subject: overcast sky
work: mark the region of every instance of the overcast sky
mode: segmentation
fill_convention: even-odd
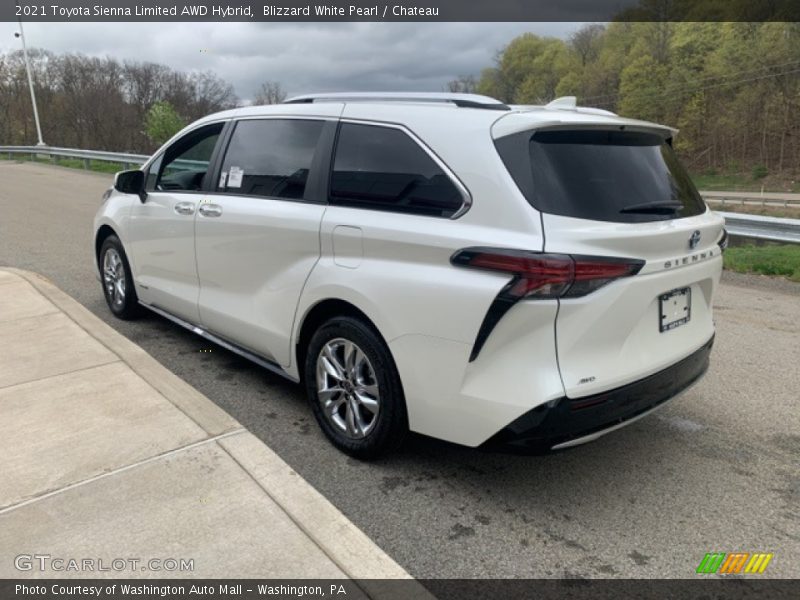
[[[517,35],[529,31],[537,34],[564,38],[581,25],[574,23],[373,23],[70,23],[29,23],[24,25],[28,47],[41,47],[57,53],[78,52],[90,55],[163,63],[177,70],[210,70],[234,85],[237,95],[246,101],[265,80],[279,81],[290,94],[320,91],[440,91],[447,82],[459,75],[478,74],[482,68],[490,65],[495,53]],[[20,49],[20,42],[12,36],[17,29],[16,23],[2,22],[0,26],[0,51]]]

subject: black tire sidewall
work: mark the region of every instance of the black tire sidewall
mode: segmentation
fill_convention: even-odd
[[[336,447],[354,457],[364,459],[375,458],[399,447],[408,429],[405,401],[399,376],[392,357],[385,343],[372,328],[359,320],[351,317],[335,317],[321,326],[312,337],[307,350],[304,370],[306,390],[313,413],[323,432]],[[380,408],[375,426],[364,439],[350,439],[334,428],[324,415],[317,397],[316,362],[320,351],[326,343],[335,338],[343,338],[354,342],[366,355],[373,367],[379,388],[380,398]]]
[[[101,279],[101,285],[107,305],[114,315],[123,319],[129,319],[139,315],[139,311],[138,298],[136,294],[132,276],[126,253],[118,237],[114,235],[111,235],[106,238],[101,246],[100,252],[98,258],[98,263]],[[115,249],[118,253],[122,261],[126,280],[125,285],[126,291],[125,300],[121,306],[116,308],[108,295],[103,278],[103,269],[105,254],[111,248]]]

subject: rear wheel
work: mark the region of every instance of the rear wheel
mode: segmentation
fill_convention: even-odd
[[[102,286],[106,302],[113,314],[119,318],[127,320],[140,316],[141,310],[133,283],[130,269],[125,252],[119,239],[115,235],[111,235],[104,240],[100,250],[98,262],[100,266]]]
[[[405,402],[397,369],[386,345],[373,329],[361,321],[350,317],[337,317],[328,321],[319,328],[310,341],[305,364],[305,382],[313,413],[324,433],[337,448],[353,456],[364,459],[373,458],[399,447],[408,429]]]

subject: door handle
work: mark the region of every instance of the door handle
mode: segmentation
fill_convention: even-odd
[[[174,210],[177,214],[184,215],[190,215],[194,214],[195,210],[195,204],[192,202],[183,201],[175,204],[174,206]]]
[[[221,216],[223,211],[221,206],[217,204],[204,204],[199,207],[198,211],[201,215],[207,217],[217,217]]]

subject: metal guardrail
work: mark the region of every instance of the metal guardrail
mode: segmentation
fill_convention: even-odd
[[[148,155],[75,149],[45,146],[0,146],[0,153],[7,154],[10,160],[16,154],[30,155],[34,158],[42,156],[49,156],[53,161],[58,157],[82,159],[84,168],[89,169],[92,160],[121,163],[124,170],[142,164],[150,158]]]
[[[58,157],[83,159],[83,169],[89,169],[93,160],[98,161],[120,163],[124,170],[140,166],[149,159],[150,155],[87,150],[44,146],[0,146],[0,154],[7,154],[10,160],[15,155],[29,155],[34,159],[41,157],[49,157],[54,163]],[[190,169],[194,167],[203,168],[207,167],[208,162],[188,159],[181,159],[173,162],[174,165],[182,165]]]
[[[800,219],[779,218],[718,211],[716,212],[725,218],[727,230],[731,235],[787,243],[795,243],[800,244]]]
[[[726,228],[731,235],[756,239],[787,243],[800,243],[800,219],[770,217],[743,213],[716,211],[726,219]],[[800,194],[785,193],[742,192],[700,191],[701,195],[707,203],[721,205],[724,210],[725,205],[796,208],[800,217]]]
[[[707,191],[699,192],[706,202],[711,203],[715,203],[737,205],[749,205],[766,207],[771,206],[789,207],[790,206],[800,208],[800,194],[795,193],[747,192]]]
[[[731,235],[788,243],[800,243],[800,219],[778,218],[718,211],[726,219],[726,227]],[[10,159],[19,154],[30,155],[34,158],[48,155],[54,162],[57,157],[62,157],[82,159],[84,168],[89,169],[92,160],[120,163],[126,169],[143,164],[150,157],[146,155],[43,146],[0,146],[0,154],[7,154]],[[800,205],[800,194],[780,193],[730,192],[703,191],[699,192],[707,202],[718,203],[733,203],[741,205],[781,206]],[[185,160],[181,161],[190,166],[199,166],[207,164],[200,161]]]

